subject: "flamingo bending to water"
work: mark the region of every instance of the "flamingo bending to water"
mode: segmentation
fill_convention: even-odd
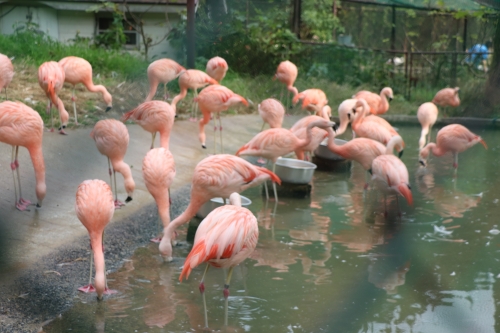
[[[90,278],[89,285],[79,288],[81,292],[91,292],[96,291],[98,300],[102,300],[102,295],[115,292],[107,289],[105,263],[103,249],[103,240],[104,230],[106,226],[113,217],[115,206],[113,200],[113,195],[110,187],[104,181],[95,179],[97,180],[86,180],[79,185],[76,195],[76,202],[75,209],[78,218],[88,231],[92,250],[90,264]],[[93,257],[95,262],[95,277],[94,281],[95,287],[91,285],[92,273],[92,261]]]
[[[100,92],[107,106],[105,112],[109,111],[112,107],[112,96],[103,85],[94,85],[92,79],[92,66],[88,61],[82,58],[73,56],[62,58],[59,62],[65,73],[65,81],[73,85],[72,99],[74,111],[75,124],[78,124],[77,117],[76,106],[75,87],[78,83],[82,83],[90,92]]]
[[[206,69],[206,73],[215,80],[220,83],[225,76],[228,69],[228,65],[227,62],[222,58],[217,56],[212,58],[207,62]]]
[[[59,113],[61,125],[59,129],[59,134],[66,134],[64,130],[66,127],[69,119],[69,115],[65,108],[63,103],[57,95],[64,83],[65,79],[65,73],[60,64],[54,61],[53,61],[43,63],[39,68],[38,73],[38,79],[40,87],[43,89],[49,99],[49,106],[51,122],[51,131],[54,131],[52,112],[52,105],[56,106]]]
[[[464,151],[478,143],[481,143],[487,150],[487,146],[484,140],[479,136],[473,133],[463,126],[458,124],[451,124],[453,125],[448,125],[439,130],[437,134],[436,143],[429,143],[419,152],[419,163],[425,167],[427,164],[427,159],[431,151],[435,156],[439,157],[449,152],[453,155],[454,159],[453,168],[458,169],[458,154]]]
[[[226,205],[215,209],[201,222],[196,232],[193,247],[186,259],[179,279],[181,283],[184,277],[187,279],[192,269],[205,262],[208,263],[200,282],[199,288],[202,295],[204,307],[205,327],[208,327],[208,319],[206,307],[204,278],[210,266],[222,268],[229,268],[223,291],[225,302],[225,324],[227,327],[228,309],[229,285],[234,267],[246,259],[256,248],[259,233],[257,219],[248,209],[241,207],[241,196],[237,193],[230,194],[230,205]]]
[[[116,172],[121,173],[124,178],[124,183],[127,194],[126,202],[132,201],[132,197],[135,187],[135,183],[133,179],[131,170],[129,165],[123,160],[126,153],[129,141],[129,134],[126,126],[120,121],[113,119],[105,119],[97,122],[92,132],[90,133],[90,137],[95,140],[96,146],[100,153],[108,158],[108,164],[110,179],[110,186],[113,187],[113,179],[114,177],[115,204],[115,208],[119,208],[125,204],[119,201],[116,182]]]
[[[216,197],[228,198],[234,192],[241,192],[251,187],[256,186],[269,179],[280,184],[280,179],[272,172],[264,168],[258,167],[253,165],[241,158],[232,155],[222,154],[210,156],[199,162],[194,171],[192,182],[190,202],[186,210],[170,223],[164,230],[164,234],[159,247],[161,255],[168,261],[172,261],[172,250],[171,241],[176,228],[190,220],[197,212],[203,204]]]
[[[156,201],[158,209],[159,224],[166,228],[170,222],[170,187],[175,177],[176,172],[175,168],[175,164],[173,156],[169,150],[164,148],[154,148],[147,153],[143,161],[142,170],[144,181],[148,190]],[[159,243],[162,238],[155,238],[151,241]]]
[[[298,91],[294,84],[298,74],[298,70],[295,64],[287,60],[282,62],[278,65],[276,73],[273,77],[273,80],[276,79],[282,83],[285,84],[286,88],[289,92],[292,92],[294,97],[298,94]],[[289,98],[287,98],[287,109],[288,105]],[[283,92],[280,98],[282,99]]]
[[[42,149],[42,143],[44,124],[39,114],[31,108],[20,102],[5,101],[0,104],[0,141],[12,145],[12,158],[10,166],[13,174],[15,193],[15,205],[18,210],[26,210],[30,202],[22,197],[18,157],[18,152],[19,146],[27,147],[34,167],[36,183],[36,194],[38,201],[36,206],[41,207],[44,198],[46,194],[45,171],[44,159]],[[16,181],[15,171],[17,171],[17,186]]]
[[[282,124],[284,119],[285,111],[284,107],[281,102],[273,98],[269,98],[262,101],[258,106],[258,111],[260,115],[263,120],[263,124],[261,130],[262,131],[267,122],[271,128],[278,128],[282,127]]]
[[[431,133],[432,127],[435,123],[437,119],[438,113],[438,109],[435,104],[431,102],[427,102],[422,104],[418,109],[417,113],[417,117],[422,127],[421,135],[419,141],[419,151],[425,146],[426,142],[426,137],[428,134],[427,142],[431,142]]]

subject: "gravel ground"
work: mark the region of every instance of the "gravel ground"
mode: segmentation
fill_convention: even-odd
[[[0,332],[4,333],[17,332],[40,332],[43,325],[71,307],[73,303],[74,296],[78,293],[77,288],[87,283],[88,279],[89,259],[89,237],[80,238],[69,246],[62,247],[50,255],[46,256],[36,264],[20,273],[10,282],[0,286]],[[146,244],[150,241],[151,236],[157,233],[157,214],[156,205],[149,205],[126,219],[112,224],[106,229],[105,244],[105,254],[107,271],[115,271],[123,265],[124,259],[130,258],[137,248]],[[189,201],[189,186],[185,186],[172,194],[172,218],[176,217],[186,208]]]

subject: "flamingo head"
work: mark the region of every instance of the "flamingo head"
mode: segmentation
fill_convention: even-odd
[[[388,87],[386,87],[382,89],[382,94],[383,94],[390,100],[388,101],[392,101],[394,97],[393,96],[393,92],[392,88]]]

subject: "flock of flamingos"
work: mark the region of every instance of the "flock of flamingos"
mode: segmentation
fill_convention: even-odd
[[[145,184],[157,203],[159,218],[164,228],[162,237],[157,239],[160,253],[166,261],[172,261],[172,245],[175,241],[176,228],[190,220],[204,203],[215,197],[229,198],[231,204],[217,208],[204,219],[197,230],[193,247],[185,262],[179,279],[187,278],[194,267],[205,262],[207,266],[200,284],[204,304],[204,277],[210,266],[230,268],[224,286],[227,319],[227,302],[232,269],[250,255],[256,246],[258,238],[257,218],[247,209],[242,207],[238,193],[248,188],[272,181],[277,202],[276,183],[280,184],[280,179],[274,172],[275,160],[294,151],[298,159],[304,159],[326,139],[330,150],[343,158],[359,162],[380,188],[402,195],[411,205],[413,201],[407,167],[392,153],[395,148],[401,157],[405,145],[398,133],[387,121],[378,116],[387,112],[393,95],[392,89],[387,87],[378,94],[363,90],[339,105],[338,112],[340,121],[338,125],[330,121],[331,112],[325,93],[318,89],[309,89],[299,93],[294,84],[298,74],[297,67],[289,61],[280,62],[274,78],[282,82],[293,95],[293,104],[302,99],[302,108],[314,113],[299,120],[290,130],[281,127],[286,109],[277,99],[269,98],[259,103],[258,112],[270,128],[259,133],[233,155],[223,154],[222,126],[219,114],[238,103],[248,104],[246,99],[220,84],[228,68],[226,61],[218,56],[207,62],[206,72],[185,68],[171,59],[160,59],[150,64],[147,71],[151,89],[144,103],[123,115],[122,121],[132,120],[152,134],[151,149],[144,158],[142,170]],[[105,119],[97,122],[91,134],[100,153],[108,157],[110,185],[101,180],[87,180],[79,185],[76,195],[76,215],[89,232],[96,276],[92,285],[92,257],[90,263],[90,284],[78,290],[97,293],[99,300],[104,294],[112,292],[107,288],[102,241],[104,230],[117,208],[125,204],[118,200],[116,192],[116,172],[122,173],[127,194],[126,202],[131,201],[135,185],[130,168],[123,160],[129,141],[127,126],[115,119]],[[171,222],[169,188],[175,176],[174,158],[169,150],[169,136],[174,123],[177,103],[186,97],[188,89],[193,89],[196,103],[190,119],[196,121],[196,107],[203,115],[199,122],[199,139],[202,147],[206,148],[205,125],[214,118],[214,152],[216,152],[216,132],[219,127],[221,154],[214,154],[201,161],[194,169],[190,203],[184,212]],[[25,210],[31,203],[21,195],[18,155],[19,146],[26,147],[30,153],[36,176],[37,207],[41,207],[46,193],[45,168],[42,147],[44,124],[39,114],[25,104],[6,100],[0,104],[0,141],[12,145],[11,167],[13,174],[17,210]],[[454,168],[458,166],[457,154],[480,142],[487,147],[482,139],[461,125],[455,124],[443,127],[437,134],[436,142],[430,142],[432,127],[438,116],[438,106],[459,106],[458,88],[447,88],[438,92],[432,101],[421,105],[418,110],[418,118],[423,127],[419,141],[419,161],[425,168],[430,151],[436,156],[441,156],[448,152],[454,155]],[[39,83],[49,99],[48,111],[57,106],[60,122],[59,133],[63,134],[70,118],[58,94],[65,82],[75,85],[82,82],[89,91],[101,93],[109,111],[112,106],[112,97],[104,87],[92,84],[92,67],[85,59],[71,56],[58,61],[46,62],[39,67],[38,76]],[[168,96],[166,84],[179,77],[180,93],[169,103],[153,99],[160,82],[165,84],[165,100]],[[7,87],[14,74],[13,65],[7,56],[0,54],[0,89]],[[273,171],[253,165],[240,157],[246,155],[258,156],[270,160],[273,165]],[[335,138],[346,130],[350,122],[354,138],[342,145],[336,144]],[[160,135],[160,148],[153,148],[157,131]],[[74,122],[78,122],[73,89]],[[51,132],[55,129],[51,113]],[[111,188],[114,182],[115,198]],[[208,325],[205,307],[205,324]]]

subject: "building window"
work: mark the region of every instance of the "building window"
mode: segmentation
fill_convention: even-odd
[[[137,32],[134,27],[129,24],[125,21],[122,21],[123,26],[124,30],[124,34],[126,38],[125,43],[125,48],[137,48],[139,45],[138,40],[138,36]],[[110,32],[114,25],[115,19],[111,17],[98,17],[96,21],[97,25],[97,35],[104,35]]]

